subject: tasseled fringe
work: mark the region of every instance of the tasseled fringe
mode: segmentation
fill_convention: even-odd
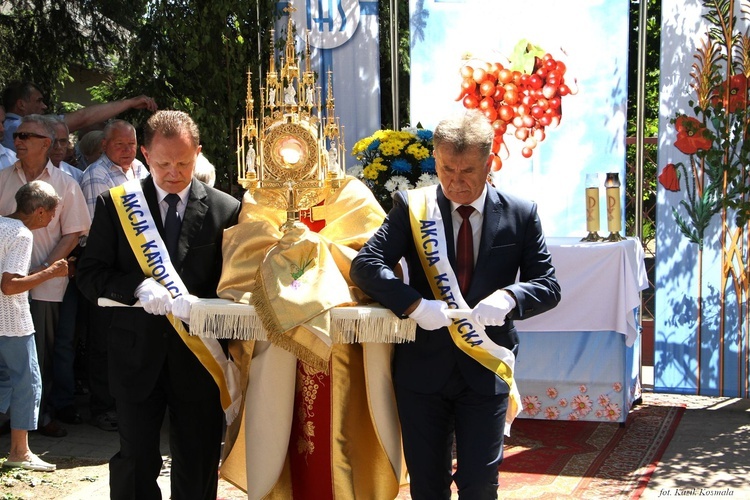
[[[323,359],[316,355],[310,350],[305,348],[298,342],[293,341],[291,338],[283,334],[269,334],[269,340],[275,345],[294,355],[298,359],[318,371],[328,375],[329,371],[329,358]],[[330,349],[328,353],[330,357]]]
[[[256,313],[254,307],[250,305],[237,303],[223,299],[201,299],[191,307],[190,322],[190,334],[204,337],[222,339],[253,340],[268,340],[260,318]]]
[[[361,308],[342,308],[333,310],[332,319],[332,335],[334,343],[348,344],[369,342],[378,343],[404,343],[415,340],[416,322],[401,320],[387,310],[378,310],[379,314],[373,314],[371,309]]]
[[[356,307],[339,307],[331,310],[331,336],[334,343],[402,343],[415,340],[416,322],[409,319],[400,319],[385,308],[358,306]],[[253,306],[222,299],[201,299],[192,306],[190,320],[190,333],[202,337],[224,339],[253,340],[269,340],[269,336],[263,326],[260,315]],[[281,344],[283,340],[283,333],[274,338],[274,343]],[[310,358],[302,353],[295,353],[301,357]]]

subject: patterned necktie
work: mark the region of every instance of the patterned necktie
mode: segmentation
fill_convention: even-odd
[[[165,198],[165,200],[169,206],[165,219],[164,227],[165,231],[165,243],[171,259],[175,259],[177,254],[177,248],[181,226],[181,221],[177,209],[177,204],[180,200],[180,197],[176,194],[168,194]]]
[[[469,218],[474,211],[473,207],[469,205],[463,205],[456,208],[463,220],[459,230],[456,246],[457,276],[459,283],[461,292],[465,295],[470,285],[474,266],[473,233],[471,224]]]

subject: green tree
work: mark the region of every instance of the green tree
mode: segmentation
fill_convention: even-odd
[[[392,88],[393,79],[390,32],[391,26],[391,9],[389,0],[379,0],[380,66],[381,114],[382,128],[399,129],[409,124],[410,80],[410,36],[413,31],[418,32],[419,26],[411,27],[413,21],[410,17],[409,0],[396,0],[398,19],[397,36],[398,50],[398,62],[397,73],[399,93],[398,97],[400,110],[399,123],[394,125],[392,106],[393,101]]]
[[[154,97],[161,109],[179,109],[189,113],[199,126],[202,136],[203,151],[217,169],[217,187],[229,192],[233,191],[236,181],[235,129],[245,112],[248,70],[252,72],[252,91],[258,92],[259,67],[266,72],[270,55],[270,29],[278,15],[273,0],[186,0],[181,2],[163,1],[150,1],[143,21],[133,32],[127,47],[128,56],[115,67],[115,77],[96,91],[102,100],[114,100],[141,93]]]
[[[70,69],[76,65],[84,68],[99,67],[109,67],[115,62],[127,56],[124,50],[127,38],[142,24],[147,0],[131,0],[127,2],[103,0],[5,0],[0,11],[0,53],[3,63],[0,67],[0,88],[4,88],[12,80],[31,80],[42,88],[54,110],[57,95],[66,82],[70,81]]]
[[[661,0],[631,0],[630,5],[630,27],[628,81],[627,138],[635,138],[638,124],[636,118],[639,106],[637,91],[638,76],[639,10],[645,1],[647,5],[645,69],[645,92],[643,105],[644,119],[644,128],[643,133],[645,138],[654,138],[658,135],[659,119],[660,36],[661,32]],[[656,204],[657,144],[656,140],[647,140],[644,146],[643,185],[643,239],[645,243],[655,238],[655,221],[654,217]],[[634,170],[628,170],[625,184],[628,202],[626,211],[627,235],[636,235],[634,204],[636,191]],[[636,167],[636,148],[632,144],[626,151],[626,160],[628,165]]]

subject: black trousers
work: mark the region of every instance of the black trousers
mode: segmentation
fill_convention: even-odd
[[[498,467],[502,461],[504,425],[509,395],[484,395],[476,393],[466,382],[457,368],[445,386],[437,393],[423,394],[412,391],[396,384],[396,400],[401,424],[405,458],[410,478],[410,490],[413,500],[450,500],[450,484],[455,481],[461,500],[478,500],[497,499],[498,481]],[[457,467],[456,472],[452,474],[452,448],[455,435]]]
[[[120,450],[110,461],[110,498],[120,500],[161,500],[162,496],[156,481],[161,469],[160,434],[165,414],[168,409],[169,421],[169,447],[172,460],[171,469],[171,500],[215,500],[217,495],[219,464],[223,426],[223,415],[217,389],[215,394],[200,402],[182,400],[175,395],[174,384],[191,384],[186,378],[170,377],[166,362],[154,391],[143,401],[132,401],[122,398],[116,399]]]

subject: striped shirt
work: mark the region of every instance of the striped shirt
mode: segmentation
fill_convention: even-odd
[[[131,179],[142,179],[148,176],[149,173],[144,164],[135,158],[130,169],[126,172],[119,166],[115,164],[103,153],[100,158],[86,168],[81,179],[80,184],[82,190],[89,210],[90,215],[93,219],[96,204],[96,200],[100,194],[114,187],[121,185]]]

